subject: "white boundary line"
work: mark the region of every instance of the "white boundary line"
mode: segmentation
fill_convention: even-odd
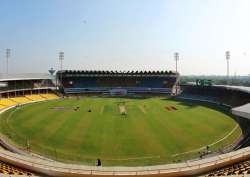
[[[227,135],[220,139],[208,145],[209,146],[211,147],[212,146],[226,139],[233,133],[234,133],[234,131],[239,127],[238,123]],[[181,155],[190,153],[198,151],[203,149],[207,147],[205,146],[203,146],[203,147],[188,151],[182,153],[174,154],[171,156],[174,157]]]

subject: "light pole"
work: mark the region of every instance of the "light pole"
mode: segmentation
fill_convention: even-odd
[[[176,52],[174,54],[174,59],[176,63],[176,76],[178,72],[178,64],[179,58],[179,54],[180,53]],[[175,92],[176,96],[178,92],[178,82],[176,79],[176,83],[175,88],[176,88],[175,90],[176,94]],[[178,79],[178,78],[177,77],[177,79]]]
[[[60,77],[61,87],[62,85],[62,74],[63,64],[64,56],[64,52],[59,52],[59,58],[60,66],[60,70],[61,74],[60,72]]]
[[[8,72],[9,68],[9,60],[11,52],[11,49],[7,48],[6,51],[6,74],[8,74],[9,70]]]
[[[229,64],[230,56],[230,51],[226,51],[225,53],[227,64],[227,85],[229,85],[229,79],[230,73],[229,68],[230,70],[229,66],[230,68]]]
[[[59,52],[59,58],[60,66],[60,70],[64,69],[63,68],[64,52]]]
[[[179,54],[180,53],[176,52],[174,54],[174,59],[176,63],[176,74],[178,71],[178,64],[179,58]]]

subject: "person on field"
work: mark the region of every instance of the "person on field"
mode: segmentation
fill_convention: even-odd
[[[101,166],[101,160],[98,158],[96,161],[96,166]]]

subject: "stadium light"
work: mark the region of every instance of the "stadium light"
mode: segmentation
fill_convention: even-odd
[[[180,53],[176,52],[174,54],[174,59],[176,63],[176,74],[178,71],[178,66],[179,54]]]
[[[176,75],[178,72],[178,64],[179,58],[179,54],[180,53],[176,52],[174,54],[174,59],[176,63]],[[177,83],[176,81],[175,88],[175,93],[177,96],[178,92],[178,88]]]
[[[60,70],[64,69],[63,68],[64,52],[59,52],[59,58],[60,66]]]
[[[230,51],[226,51],[225,53],[227,64],[227,85],[229,85],[229,75],[230,77],[229,67],[230,53]]]
[[[63,64],[64,56],[64,52],[59,52],[59,56],[60,68],[61,72],[60,75],[61,87],[62,85],[62,74]]]
[[[6,51],[6,74],[8,74],[9,70],[8,72],[9,68],[9,60],[11,51],[12,50],[7,48]]]

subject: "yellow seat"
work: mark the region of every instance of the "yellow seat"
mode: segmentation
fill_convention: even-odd
[[[38,101],[45,100],[45,98],[44,98],[39,95],[26,95],[25,97],[29,99],[30,100],[34,101]]]
[[[49,93],[47,94],[40,94],[41,96],[47,99],[55,99],[60,98],[55,94]]]
[[[16,105],[17,103],[13,101],[10,99],[1,99],[0,101],[0,105],[6,106],[7,107]]]
[[[10,165],[0,161],[0,173],[8,175],[22,175],[29,176],[33,176],[34,174],[26,170]]]
[[[17,103],[26,103],[31,101],[25,97],[14,97],[16,98],[11,98],[11,100]]]
[[[7,107],[3,105],[0,105],[0,109],[3,109]]]

